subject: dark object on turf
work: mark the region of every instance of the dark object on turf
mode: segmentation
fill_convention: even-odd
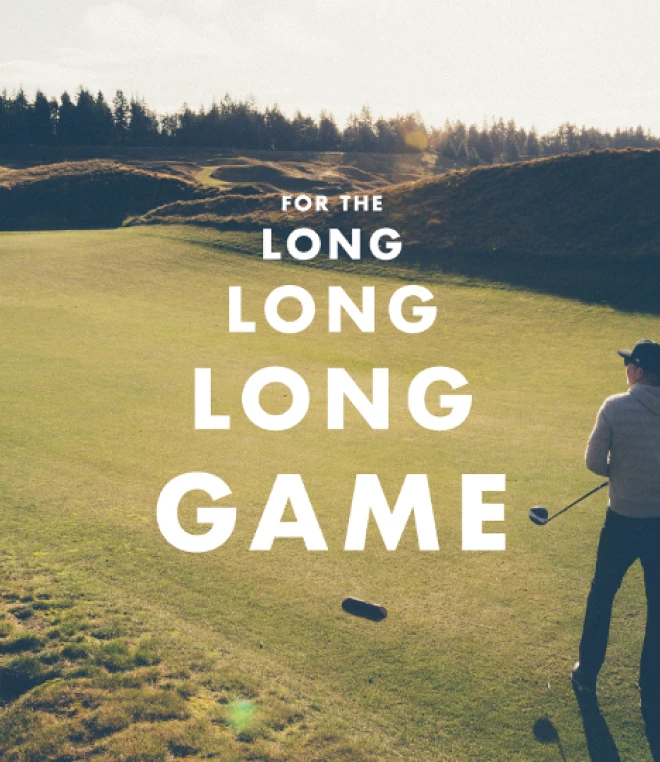
[[[576,505],[591,495],[607,486],[609,482],[605,480],[605,482],[576,500],[549,518],[547,509],[541,506],[535,506],[529,510],[529,519],[535,524],[540,525],[544,525],[565,512],[572,507]]]
[[[355,598],[349,597],[342,602],[342,609],[347,613],[374,621],[381,621],[387,617],[387,610],[382,606],[374,604]]]

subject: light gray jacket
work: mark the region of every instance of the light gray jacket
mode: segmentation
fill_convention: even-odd
[[[595,425],[588,442],[585,455],[586,465],[594,473],[609,477],[609,507],[617,513],[631,517],[660,517],[660,387],[637,383],[630,387],[626,393],[608,397],[600,408]]]

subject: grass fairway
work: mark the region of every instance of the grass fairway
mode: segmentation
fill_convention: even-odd
[[[328,759],[331,742],[346,739],[331,758],[435,760],[559,760],[557,744],[541,745],[532,734],[535,721],[547,715],[557,728],[566,760],[588,759],[581,719],[569,682],[605,504],[603,492],[547,528],[534,527],[526,518],[529,506],[542,502],[553,512],[599,483],[582,465],[585,441],[603,397],[625,388],[624,372],[613,349],[660,335],[660,319],[504,288],[431,282],[439,315],[432,330],[412,337],[397,332],[387,318],[387,298],[402,283],[354,266],[351,272],[266,262],[236,253],[237,247],[259,248],[259,237],[157,227],[88,232],[0,234],[0,448],[0,550],[16,564],[62,572],[91,599],[138,611],[155,633],[179,638],[183,650],[194,646],[242,671],[259,690],[280,685],[292,702],[300,700],[327,730],[295,759]],[[391,504],[408,472],[429,474],[441,551],[420,553],[412,526],[407,528],[398,551],[387,553],[372,523],[364,553],[346,553],[343,547],[356,473],[378,473]],[[622,760],[650,759],[634,687],[645,617],[641,573],[634,567],[616,601],[610,654],[601,680],[601,705]],[[220,550],[197,556],[180,552],[163,541],[155,521],[156,500],[166,481],[181,473],[199,470],[218,474],[230,485],[238,516],[235,534]],[[301,473],[329,548],[327,553],[306,552],[300,540],[280,539],[267,554],[247,550],[277,473]],[[261,432],[244,417],[240,402],[243,384],[255,370],[272,365],[291,367],[304,377],[311,390],[311,409],[302,424],[287,432]],[[459,369],[468,379],[474,405],[467,421],[455,431],[435,433],[418,428],[406,409],[407,386],[418,371],[438,364]],[[491,528],[508,534],[505,553],[461,552],[461,477],[463,473],[506,473],[506,522]],[[374,431],[351,409],[345,431],[326,431],[326,368],[343,366],[366,389],[374,366],[390,368],[390,430]],[[292,282],[308,289],[317,301],[316,323],[300,335],[282,336],[265,325],[262,302],[274,287]],[[327,334],[327,286],[340,284],[357,299],[361,285],[376,285],[377,334],[365,335],[347,322],[343,334]],[[231,432],[193,430],[193,368],[213,368],[214,412],[232,414]],[[227,334],[227,294],[229,285],[243,285],[245,316],[259,323],[254,335]],[[339,605],[347,594],[384,603],[390,616],[379,624],[348,618]],[[266,730],[262,739],[244,739],[238,753],[253,759],[294,759]],[[183,524],[192,530],[195,502],[191,495],[182,507]],[[273,390],[263,401],[273,411],[284,409],[288,401]]]

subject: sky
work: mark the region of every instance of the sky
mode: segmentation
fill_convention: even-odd
[[[403,0],[115,0],[99,2],[84,0],[0,0],[0,89],[12,91],[22,86],[31,98],[38,87],[51,97],[82,86],[103,92],[110,100],[116,89],[145,98],[149,106],[160,113],[177,111],[185,102],[196,109],[228,94],[241,99],[252,95],[260,108],[277,103],[290,117],[298,109],[316,117],[323,108],[333,113],[342,127],[348,115],[368,105],[375,116],[419,111],[428,125],[442,125],[447,118],[479,123],[500,116],[546,133],[566,121],[607,129],[640,125],[660,135],[660,3],[656,0]]]

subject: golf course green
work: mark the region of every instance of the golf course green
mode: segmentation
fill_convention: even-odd
[[[328,263],[302,265],[262,261],[260,234],[157,226],[88,231],[0,233],[0,552],[5,606],[27,606],[33,613],[19,623],[9,608],[0,618],[0,668],[19,657],[1,644],[19,627],[45,641],[30,657],[52,654],[49,670],[32,690],[5,697],[0,712],[0,755],[9,760],[75,758],[76,749],[99,749],[111,759],[412,760],[520,762],[589,759],[582,722],[570,681],[606,498],[603,490],[545,528],[530,523],[527,510],[538,503],[553,513],[601,482],[583,466],[584,446],[602,399],[625,389],[625,374],[615,349],[660,336],[660,318],[441,273]],[[634,566],[615,603],[610,651],[599,685],[601,707],[622,760],[650,760],[635,684],[646,614],[641,571]],[[205,554],[187,554],[166,543],[155,520],[158,495],[170,478],[192,470],[216,474],[233,490],[221,504],[237,507],[236,529],[225,545]],[[363,553],[343,550],[356,474],[377,474],[392,507],[407,474],[428,474],[440,550],[420,552],[412,520],[395,551],[387,551],[372,520]],[[329,550],[309,553],[300,539],[277,539],[268,553],[249,549],[277,474],[301,474]],[[269,365],[292,368],[306,380],[312,400],[303,422],[288,431],[263,431],[247,419],[240,404],[243,385],[254,372]],[[424,430],[409,416],[407,386],[421,370],[434,366],[454,367],[466,377],[473,408],[463,425],[446,433]],[[327,430],[327,368],[344,368],[369,394],[372,368],[390,368],[390,429],[374,430],[347,404],[345,430]],[[505,522],[485,525],[485,531],[506,532],[505,552],[461,551],[461,475],[506,474],[506,493],[486,493],[485,502],[505,503]],[[275,332],[263,318],[263,302],[274,287],[299,284],[316,298],[316,319],[306,331],[291,336]],[[388,297],[405,282],[430,288],[439,313],[431,330],[413,336],[399,332],[387,317]],[[328,333],[327,292],[338,284],[357,301],[362,285],[376,286],[376,332],[367,335],[346,319],[341,333]],[[186,703],[155,715],[137,708],[124,724],[99,726],[103,694],[149,689]],[[194,428],[194,368],[213,369],[213,413],[232,415],[230,431],[199,431]],[[228,290],[242,285],[244,317],[258,322],[255,334],[228,333]],[[389,617],[377,623],[346,615],[340,605],[348,595],[384,605]],[[33,605],[67,597],[91,625],[76,630],[75,619]],[[186,495],[179,510],[184,529],[201,533],[194,516],[205,495]],[[292,401],[285,387],[269,387],[261,397],[265,409],[282,413]],[[107,660],[134,654],[136,685],[109,683],[133,672]],[[547,718],[559,735],[545,744],[534,735],[535,722]],[[69,680],[79,686],[66,705],[53,697]],[[125,634],[94,638],[94,628],[113,623]],[[89,669],[78,668],[72,642],[85,651]],[[80,697],[94,690],[91,709]]]

